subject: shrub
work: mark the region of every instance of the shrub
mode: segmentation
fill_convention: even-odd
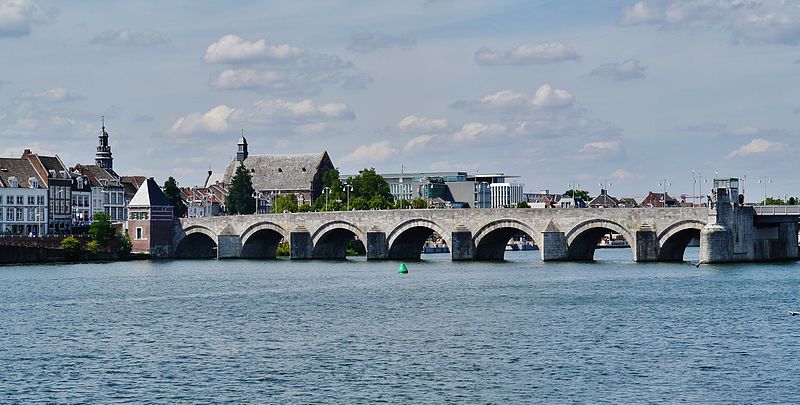
[[[96,255],[99,251],[103,250],[102,246],[97,241],[93,240],[89,242],[84,247],[86,251],[93,255]]]
[[[72,258],[77,256],[80,251],[81,247],[81,242],[75,237],[70,236],[63,239],[60,243],[60,248],[65,251],[68,257]]]
[[[129,236],[126,234],[119,234],[119,232],[116,236],[117,253],[121,256],[125,256],[129,255],[132,249],[132,243]]]
[[[276,256],[290,256],[291,252],[289,242],[283,241],[278,244],[276,252]]]

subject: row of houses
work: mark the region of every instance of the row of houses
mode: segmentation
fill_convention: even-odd
[[[113,222],[121,223],[127,219],[127,204],[146,179],[142,176],[120,176],[113,170],[113,159],[108,133],[103,123],[96,150],[95,165],[76,164],[70,167],[63,162],[59,156],[45,156],[26,149],[19,158],[0,158],[0,235],[36,235],[52,233],[68,233],[85,231],[95,214],[101,212],[109,215]]]
[[[609,195],[607,189],[601,189],[600,194],[588,201],[568,192],[564,194],[553,194],[546,190],[539,193],[525,193],[525,200],[531,208],[607,208],[672,207],[692,205],[683,201],[679,201],[665,192],[659,193],[650,191],[647,196],[638,203],[636,198],[628,197],[617,198]]]

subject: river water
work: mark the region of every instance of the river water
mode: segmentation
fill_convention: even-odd
[[[235,261],[147,261],[126,263],[0,267],[0,402],[131,402],[412,403],[629,402],[800,403],[800,317],[789,316],[788,310],[800,310],[800,267],[795,263],[695,267],[691,264],[633,264],[628,248],[597,251],[597,264],[541,263],[536,252],[509,252],[503,263],[451,263],[445,255],[426,255],[424,261],[409,263],[409,275],[396,274],[398,263],[349,260],[345,262]],[[696,247],[686,257],[697,259]]]

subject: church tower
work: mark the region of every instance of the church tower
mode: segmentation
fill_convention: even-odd
[[[244,133],[242,129],[242,135],[238,143],[238,149],[236,159],[238,161],[244,161],[248,156],[248,146],[246,138],[244,137]]]
[[[107,170],[113,170],[113,159],[110,144],[109,146],[108,139],[109,135],[106,131],[104,121],[104,117],[102,117],[102,128],[98,143],[95,162],[97,166]]]

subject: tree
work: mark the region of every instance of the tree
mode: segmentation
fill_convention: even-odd
[[[764,205],[786,205],[785,201],[784,200],[779,198],[767,197],[765,201],[764,200]]]
[[[187,212],[187,208],[182,199],[180,189],[178,188],[176,180],[170,176],[164,185],[164,192],[170,204],[173,208],[173,213],[176,218],[184,217]]]
[[[794,197],[790,197],[788,200],[788,205],[797,205],[797,199]]]
[[[292,193],[293,194],[280,195],[275,198],[273,202],[273,212],[277,213],[292,212],[297,212],[299,208],[296,195]]]
[[[253,196],[255,191],[252,184],[252,178],[241,161],[232,179],[228,195],[225,201],[227,211],[232,214],[250,214],[255,213],[256,209],[255,200]]]
[[[521,201],[517,203],[516,208],[530,208],[530,206],[527,202],[523,201]]]
[[[354,187],[351,193],[350,204],[351,208],[360,209],[384,209],[394,207],[394,202],[389,185],[383,177],[376,173],[374,168],[364,169],[359,172],[359,175],[348,179],[348,183]]]
[[[574,194],[574,197],[579,198],[585,201],[590,201],[591,197],[589,196],[589,192],[585,190],[581,190],[574,189],[570,190],[567,190],[563,195],[572,197]]]
[[[130,254],[132,249],[132,243],[130,238],[128,234],[124,233],[122,234],[118,233],[115,235],[116,241],[116,248],[117,252],[120,256],[124,257]]]
[[[93,241],[101,248],[107,248],[109,242],[114,235],[114,230],[111,225],[109,215],[104,213],[96,213],[93,218],[93,220],[89,228],[89,234]]]
[[[415,209],[423,209],[428,208],[428,204],[427,201],[421,198],[418,197],[411,200],[411,207]]]

